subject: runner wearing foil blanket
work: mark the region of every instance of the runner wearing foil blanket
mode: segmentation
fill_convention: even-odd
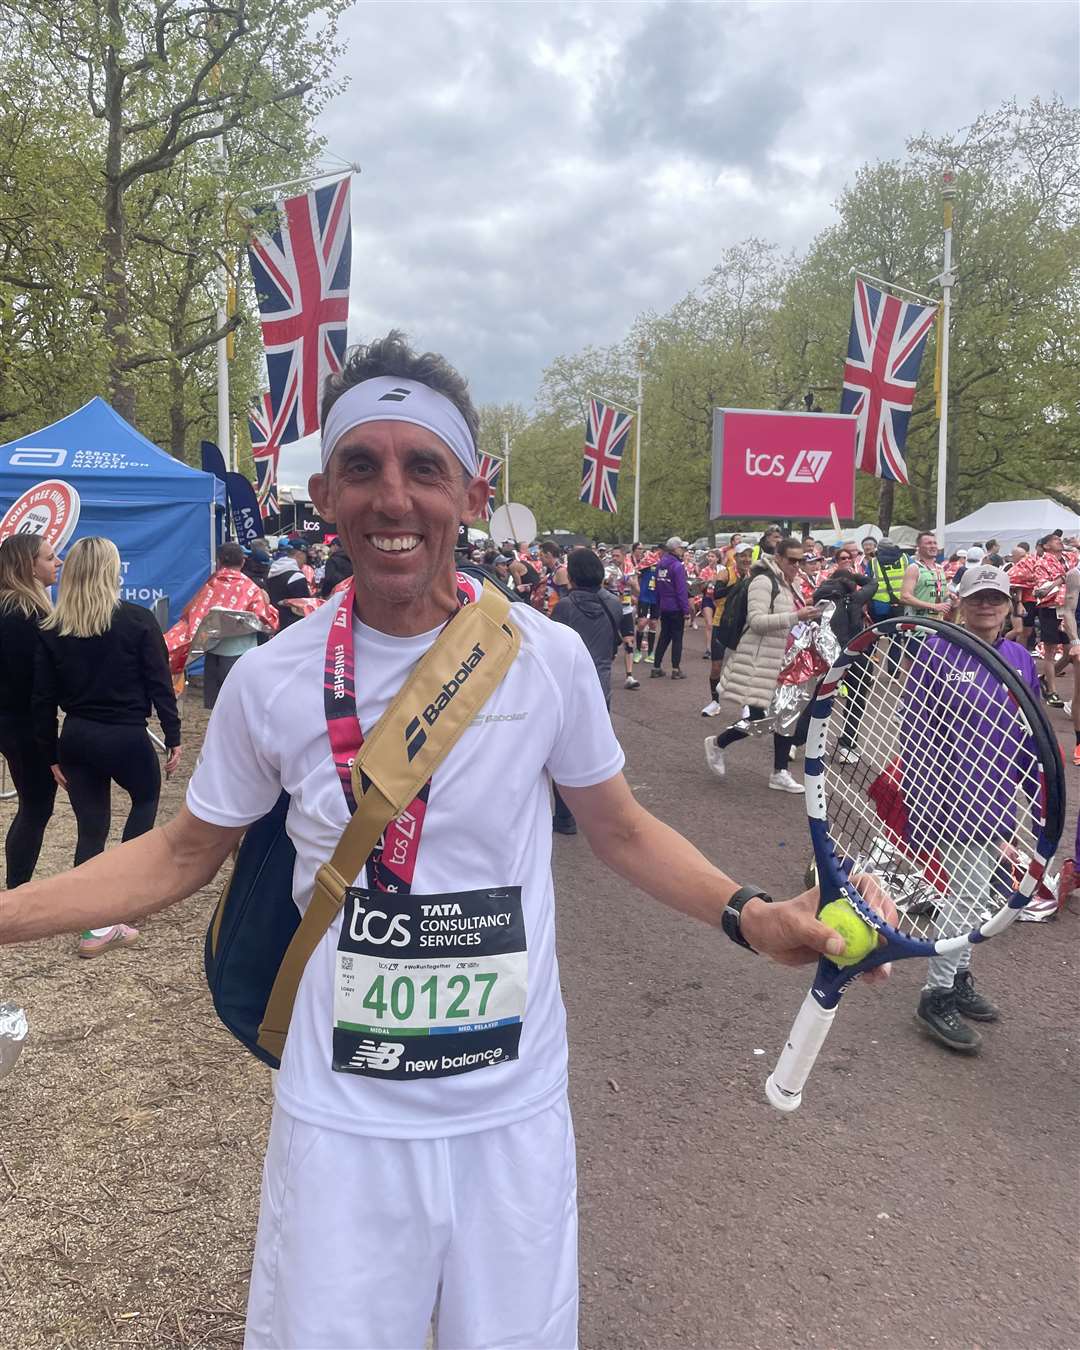
[[[1003,862],[1002,843],[1015,829],[1018,792],[1038,790],[1025,774],[1022,749],[1015,738],[1012,700],[983,667],[945,636],[934,633],[918,646],[905,684],[900,749],[903,797],[907,816],[906,843],[915,849],[932,848],[950,882],[952,905],[938,936],[954,937],[977,926],[984,901],[999,882]],[[977,1050],[982,1037],[961,1018],[987,1022],[999,1020],[998,1008],[976,991],[970,969],[973,946],[969,944],[957,953],[932,957],[915,1017],[928,1034],[952,1050],[971,1053]],[[958,594],[962,626],[992,646],[1023,680],[1037,700],[1042,696],[1032,655],[1019,644],[1000,636],[1010,609],[1010,581],[1005,570],[981,565],[966,569]],[[955,821],[955,834],[948,840],[939,839],[943,815]],[[972,744],[980,746],[980,781],[972,781]],[[951,756],[949,768],[942,771],[942,759]]]

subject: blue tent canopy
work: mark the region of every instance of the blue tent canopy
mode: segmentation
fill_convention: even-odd
[[[96,396],[82,408],[34,433],[0,446],[0,514],[35,483],[59,478],[80,494],[80,516],[72,539],[95,535],[111,538],[120,550],[122,567],[121,597],[151,607],[161,596],[168,599],[170,624],[212,571],[216,508],[224,508],[224,488],[213,476],[191,467],[163,452],[115,412],[105,401]]]

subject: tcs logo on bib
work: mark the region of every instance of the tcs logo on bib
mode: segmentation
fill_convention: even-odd
[[[411,937],[407,924],[408,915],[397,914],[391,918],[385,911],[377,909],[366,910],[354,897],[349,933],[353,941],[366,943],[376,946],[388,945],[392,947],[403,947],[409,944]]]

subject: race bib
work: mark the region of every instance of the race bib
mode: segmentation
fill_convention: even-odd
[[[424,896],[351,888],[347,892],[336,959],[332,1067],[339,1072],[401,1080],[436,1078],[468,1072],[516,1060],[527,995],[528,960],[519,886]]]

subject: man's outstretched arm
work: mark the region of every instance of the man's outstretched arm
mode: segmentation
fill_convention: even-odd
[[[636,800],[621,773],[599,784],[583,788],[559,787],[560,792],[585,835],[593,851],[607,866],[643,891],[672,908],[717,927],[724,907],[740,885],[710,863],[706,857],[678,832],[649,813]],[[816,960],[821,954],[838,955],[844,950],[844,940],[816,919],[818,896],[814,889],[783,903],[769,904],[753,898],[743,908],[741,918],[742,933],[754,949],[783,964],[796,965]],[[876,908],[895,919],[891,902],[868,878],[858,884]]]
[[[0,896],[0,944],[19,942],[121,922],[129,923],[186,898],[211,881],[244,832],[243,828],[219,827],[200,820],[183,807],[174,819],[142,836],[104,852],[76,868],[49,878],[30,882]]]

